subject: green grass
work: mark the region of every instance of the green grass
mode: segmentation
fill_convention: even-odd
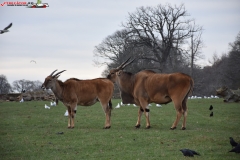
[[[41,160],[50,159],[104,159],[102,160],[112,159],[143,160],[150,159],[177,160],[186,159],[178,149],[187,148],[195,150],[199,152],[202,156],[195,156],[194,159],[209,160],[207,159],[218,160],[240,159],[240,154],[230,153],[228,152],[231,148],[228,137],[232,136],[236,141],[240,142],[240,103],[223,103],[221,99],[210,99],[208,100],[203,99],[199,100],[188,100],[188,108],[187,129],[183,131],[181,129],[182,118],[175,131],[170,129],[176,114],[172,103],[165,105],[161,108],[157,108],[154,103],[150,110],[151,129],[145,129],[145,116],[142,117],[142,127],[136,130],[134,126],[137,120],[137,108],[130,106],[125,106],[118,109],[113,109],[112,114],[112,124],[111,129],[103,130],[105,120],[105,116],[99,103],[89,107],[85,107],[79,106],[75,122],[75,129],[67,129],[67,117],[63,116],[67,109],[60,103],[57,107],[53,107],[49,110],[44,108],[44,104],[50,102],[26,102],[22,103],[16,102],[0,102],[0,159],[43,159]],[[211,103],[213,105],[214,117],[209,117],[210,112],[208,109]],[[113,100],[113,106],[116,106],[121,100]],[[56,134],[58,132],[65,132],[62,135]]]

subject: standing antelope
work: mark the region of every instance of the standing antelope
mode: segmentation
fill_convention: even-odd
[[[107,78],[118,85],[121,93],[121,97],[124,104],[130,103],[135,104],[139,106],[138,117],[137,123],[134,127],[139,128],[142,114],[144,112],[146,119],[146,128],[150,128],[150,124],[149,115],[150,110],[148,106],[149,103],[166,104],[173,101],[177,114],[176,119],[172,125],[170,129],[175,129],[182,115],[184,116],[182,127],[182,131],[186,129],[187,105],[186,105],[188,97],[189,92],[192,91],[193,85],[193,79],[189,76],[185,74],[181,73],[163,74],[156,73],[153,71],[148,70],[144,70],[134,74],[128,72],[124,72],[123,69],[128,65],[134,61],[128,62],[130,58],[115,69],[111,69],[109,74]]]
[[[76,113],[77,105],[86,106],[90,106],[94,104],[99,100],[105,113],[106,118],[105,123],[105,127],[103,128],[107,129],[111,127],[111,124],[110,119],[112,106],[111,99],[113,93],[114,87],[113,83],[108,79],[104,78],[100,78],[88,80],[80,80],[75,78],[71,78],[63,82],[57,79],[64,70],[59,72],[54,75],[53,74],[58,70],[54,70],[50,75],[46,77],[44,83],[42,84],[42,88],[45,89],[51,89],[55,95],[58,100],[62,101],[65,106],[67,107],[68,111],[68,128],[74,128],[74,117]]]

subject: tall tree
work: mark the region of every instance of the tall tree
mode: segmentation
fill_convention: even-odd
[[[139,46],[144,45],[150,48],[153,53],[155,57],[154,58],[156,62],[158,62],[160,69],[165,69],[167,61],[173,49],[182,51],[182,46],[185,42],[185,40],[189,38],[192,32],[198,32],[200,28],[193,28],[192,25],[195,19],[188,19],[189,14],[187,12],[184,5],[182,4],[179,6],[173,6],[168,4],[166,5],[159,5],[156,7],[143,7],[137,8],[137,11],[133,13],[129,13],[127,20],[127,22],[122,24],[129,32],[129,36],[134,40],[135,46]]]
[[[191,30],[193,30],[190,33],[190,41],[189,48],[190,64],[191,68],[190,70],[190,74],[193,78],[193,72],[195,61],[199,59],[199,58],[203,58],[203,53],[202,55],[201,51],[204,46],[204,44],[202,38],[202,32],[203,30],[201,26],[196,26],[195,23],[194,23]],[[197,33],[196,31],[197,29]]]
[[[7,77],[4,75],[0,75],[0,94],[7,94],[11,92],[12,91],[11,86],[8,82]]]
[[[41,86],[42,83],[39,81],[32,81],[23,79],[21,80],[15,80],[12,85],[13,86],[13,90],[17,91],[18,92],[22,92],[23,90],[28,91],[32,91],[39,90]]]

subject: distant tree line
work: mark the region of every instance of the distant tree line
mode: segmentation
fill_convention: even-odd
[[[26,79],[19,80],[15,80],[12,84],[11,86],[9,82],[8,83],[7,77],[4,75],[0,75],[0,94],[6,94],[16,92],[14,93],[19,93],[27,91],[36,91],[41,89],[42,82],[38,81],[39,80],[35,81],[25,80]]]
[[[118,31],[106,37],[99,45],[95,46],[94,54],[95,58],[94,62],[97,65],[107,65],[106,70],[101,74],[105,77],[111,68],[117,67],[129,57],[135,58],[134,64],[133,63],[125,69],[130,72],[135,73],[141,70],[148,69],[161,73],[183,72],[192,76],[195,83],[193,94],[201,96],[206,95],[214,95],[217,88],[224,86],[235,89],[240,87],[240,76],[239,72],[240,56],[239,47],[240,40],[238,35],[235,42],[230,44],[231,48],[231,51],[221,57],[214,56],[213,59],[212,66],[209,66],[202,68],[195,63],[199,59],[204,57],[201,51],[204,46],[202,39],[203,28],[195,23],[195,20],[190,18],[183,4],[176,6],[168,5],[159,5],[155,7],[140,7],[134,12],[128,15],[126,22],[122,23],[123,29]]]

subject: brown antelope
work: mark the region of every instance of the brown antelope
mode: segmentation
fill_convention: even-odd
[[[96,103],[96,102],[100,101],[100,102],[105,113],[106,119],[104,128],[107,129],[111,127],[110,119],[112,106],[111,100],[114,88],[114,86],[112,82],[108,79],[104,78],[100,78],[88,80],[80,80],[75,78],[71,78],[63,82],[57,79],[64,70],[59,72],[54,75],[53,74],[58,70],[54,70],[50,75],[46,77],[44,83],[42,84],[42,88],[45,89],[51,89],[54,93],[57,99],[61,101],[67,107],[68,111],[68,128],[74,128],[74,117],[76,113],[77,105],[86,106],[90,106]]]
[[[173,101],[177,113],[176,118],[170,129],[175,129],[182,115],[184,116],[182,127],[182,131],[186,129],[187,105],[188,94],[192,91],[193,87],[193,79],[189,76],[185,74],[181,73],[163,74],[155,73],[154,71],[146,70],[141,71],[135,74],[123,71],[125,67],[135,60],[128,62],[130,58],[127,60],[115,69],[111,69],[109,74],[107,78],[118,85],[121,93],[121,97],[124,104],[129,103],[135,104],[139,106],[138,119],[135,127],[139,129],[142,113],[144,112],[146,119],[146,128],[150,128],[150,124],[149,115],[150,110],[148,106],[149,103],[166,104]]]

